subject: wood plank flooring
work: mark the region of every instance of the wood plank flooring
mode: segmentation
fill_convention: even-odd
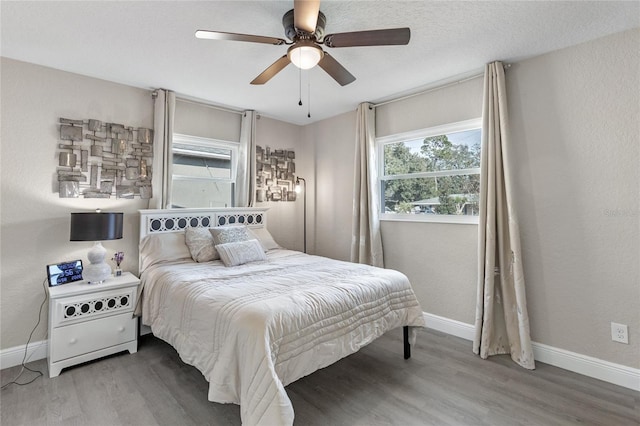
[[[415,425],[600,425],[607,426],[640,425],[640,393],[540,363],[534,372],[517,367],[506,355],[483,361],[472,353],[470,342],[430,330],[421,330],[411,360],[402,359],[402,330],[398,329],[387,334],[359,352],[288,386],[287,391],[295,410],[295,424],[304,426],[351,425],[365,426],[384,425],[410,426]],[[24,425],[168,425],[240,425],[239,407],[232,404],[218,404],[207,401],[208,383],[196,369],[183,363],[173,348],[150,335],[141,338],[138,353],[117,355],[64,370],[58,378],[48,379],[46,359],[30,363],[29,367],[43,371],[45,376],[26,386],[11,385],[0,393],[1,426]],[[19,371],[19,366],[0,371],[2,385],[12,380]]]

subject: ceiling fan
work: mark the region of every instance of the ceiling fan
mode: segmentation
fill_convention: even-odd
[[[294,0],[294,9],[287,12],[283,17],[283,24],[286,36],[290,41],[281,38],[224,32],[205,30],[196,30],[195,37],[202,39],[241,41],[277,45],[290,45],[286,55],[284,55],[266,69],[250,83],[254,85],[261,85],[266,83],[279,72],[291,63],[302,69],[309,69],[318,65],[342,86],[352,83],[356,78],[334,58],[322,49],[322,45],[333,48],[361,46],[398,45],[407,45],[410,39],[410,28],[401,28],[348,32],[325,35],[324,30],[326,23],[326,17],[320,10],[320,0]]]

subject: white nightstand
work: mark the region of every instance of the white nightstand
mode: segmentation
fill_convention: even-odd
[[[124,272],[121,276],[109,278],[100,284],[89,284],[85,281],[53,287],[49,287],[49,334],[48,357],[49,377],[57,377],[63,368],[67,367],[126,350],[132,353],[137,352],[137,318],[132,316],[136,303],[137,291],[140,280],[129,272]]]

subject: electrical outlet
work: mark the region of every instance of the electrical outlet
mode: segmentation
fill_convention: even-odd
[[[623,324],[613,323],[612,321],[611,326],[611,333],[612,341],[628,344],[629,343],[628,338],[628,326]]]

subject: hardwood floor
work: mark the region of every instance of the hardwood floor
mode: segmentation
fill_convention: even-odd
[[[402,333],[399,329],[384,336],[357,353],[288,386],[287,390],[296,414],[295,425],[337,425],[509,425],[640,425],[640,393],[539,363],[535,371],[527,371],[517,366],[506,356],[482,360],[471,353],[471,342],[430,330],[421,331],[411,359],[405,362],[402,356]],[[207,402],[207,382],[196,369],[181,362],[173,348],[150,335],[141,338],[139,353],[118,355],[67,369],[58,378],[48,379],[46,360],[35,361],[28,366],[45,372],[45,376],[26,386],[11,385],[0,394],[1,426],[22,425],[240,425],[239,406]],[[2,384],[12,380],[19,370],[18,366],[0,372]]]

